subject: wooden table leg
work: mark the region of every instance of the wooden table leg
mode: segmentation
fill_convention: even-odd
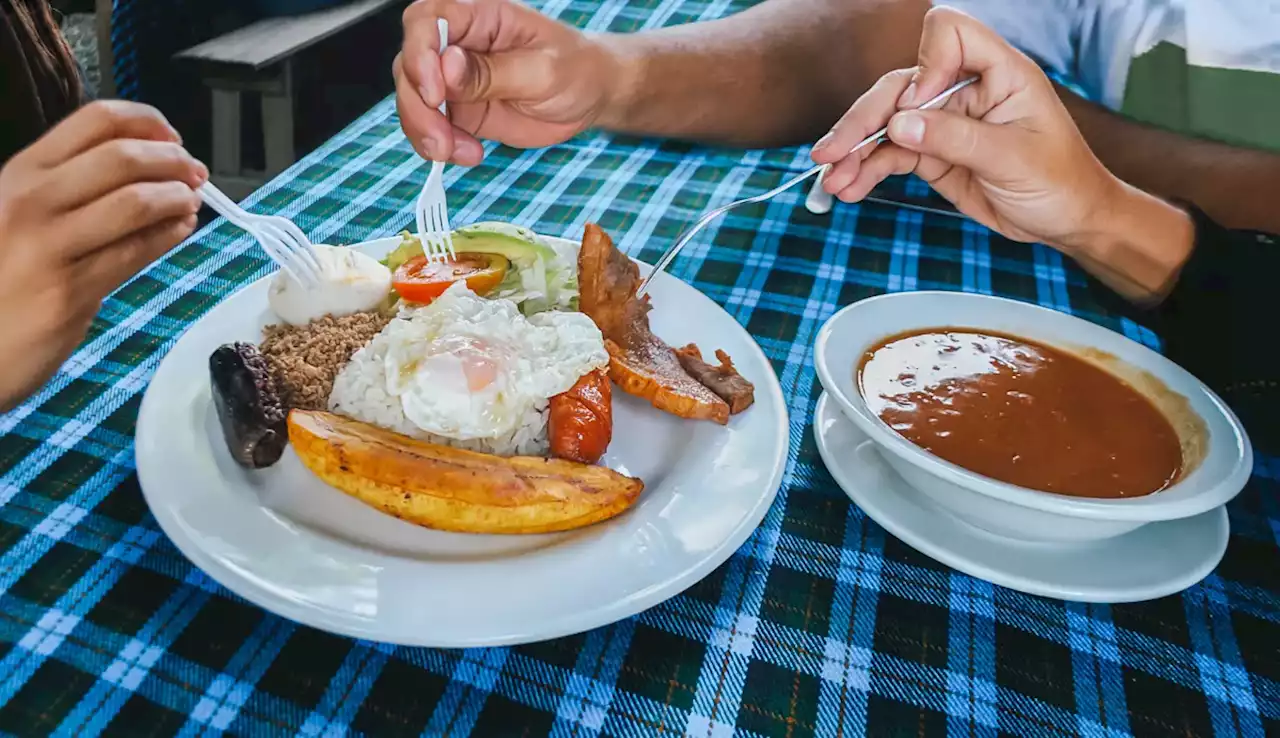
[[[296,161],[294,118],[295,106],[292,61],[287,59],[274,69],[256,73],[205,78],[212,95],[212,177],[214,184],[238,202]],[[242,110],[242,96],[247,93],[260,94],[265,171],[249,171],[244,168],[241,132]]]
[[[211,91],[212,97],[212,174],[233,177],[240,177],[242,165],[241,128],[241,91],[217,87],[212,87]]]
[[[263,91],[262,96],[262,124],[264,135],[265,164],[267,176],[273,176],[285,170],[295,162],[294,91],[292,67],[292,59],[287,59],[282,64],[280,89],[276,91]]]

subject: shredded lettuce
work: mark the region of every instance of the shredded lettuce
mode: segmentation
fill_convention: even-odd
[[[578,311],[577,249],[568,250],[536,235],[526,229],[518,229],[512,225],[513,232],[518,232],[522,237],[533,240],[542,248],[532,249],[522,258],[513,258],[506,278],[492,294],[496,298],[512,300],[524,315],[529,316],[550,311]]]

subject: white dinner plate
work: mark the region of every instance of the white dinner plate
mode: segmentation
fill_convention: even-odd
[[[614,439],[602,464],[645,481],[646,488],[636,506],[615,519],[570,533],[530,536],[478,536],[427,530],[380,513],[311,476],[291,451],[270,469],[249,472],[236,465],[226,448],[211,397],[208,358],[223,342],[260,340],[262,327],[274,319],[267,306],[267,279],[249,285],[196,322],[162,361],[143,399],[137,425],[137,469],[144,496],[164,532],[189,559],[228,589],[261,607],[298,622],[335,633],[396,644],[447,647],[509,645],[565,636],[618,621],[674,596],[707,575],[741,546],[765,515],[781,483],[788,447],[788,420],[781,388],[772,366],[751,336],[717,304],[681,280],[663,274],[651,284],[651,324],[656,334],[675,346],[695,342],[707,353],[724,348],[756,390],[754,405],[725,425],[677,419],[619,391],[614,393]],[[400,241],[393,237],[356,246],[380,258]]]
[[[817,405],[814,430],[820,454],[836,482],[863,511],[886,530],[925,555],[972,576],[1022,592],[1071,601],[1113,603],[1144,601],[1180,592],[1205,578],[1223,558],[1229,537],[1229,524],[1225,506],[1192,517],[1148,524],[1123,535],[1091,543],[1061,544],[1027,543],[997,536],[969,525],[941,509],[908,484],[884,461],[875,445],[824,392]]]

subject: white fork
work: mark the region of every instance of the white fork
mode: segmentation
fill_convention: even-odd
[[[297,225],[283,217],[251,214],[241,208],[209,181],[198,189],[202,200],[229,221],[247,232],[257,240],[264,250],[288,275],[301,284],[314,287],[319,285],[322,268],[310,241]]]
[[[441,161],[433,161],[427,178],[417,202],[415,216],[417,230],[428,261],[437,261],[441,262],[453,259],[455,255],[449,222],[446,195],[442,179],[445,162]],[[439,50],[442,55],[447,47],[448,25],[446,20],[438,19],[438,28],[440,41]],[[440,112],[447,117],[447,105],[443,101],[439,107]]]
[[[725,213],[743,205],[764,202],[807,180],[815,175],[823,174],[830,169],[832,165],[817,165],[767,192],[735,201],[711,210],[701,217],[693,226],[683,233],[655,264],[647,277],[643,280],[636,293],[638,297],[644,296],[652,280],[663,271],[688,243],[708,224]],[[922,110],[936,107],[944,103],[952,94],[977,81],[978,77],[971,77],[958,82],[918,108]],[[854,153],[868,146],[876,145],[887,139],[887,126],[868,136],[852,148],[849,153]]]

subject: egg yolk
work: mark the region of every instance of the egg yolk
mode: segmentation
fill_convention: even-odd
[[[484,389],[492,384],[497,379],[498,369],[496,363],[486,356],[471,354],[467,354],[462,357],[461,361],[462,369],[467,381],[469,391],[476,392]]]

